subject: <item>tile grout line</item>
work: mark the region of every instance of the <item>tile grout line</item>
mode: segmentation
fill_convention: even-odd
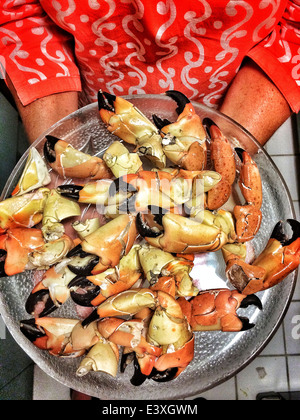
[[[235,400],[239,400],[238,395],[238,383],[237,376],[236,374],[234,378],[235,394]]]
[[[282,322],[283,334],[283,340],[285,355],[285,364],[287,380],[287,386],[289,392],[290,390],[290,378],[288,366],[288,356],[289,358],[287,351],[287,340],[285,327],[284,322]]]

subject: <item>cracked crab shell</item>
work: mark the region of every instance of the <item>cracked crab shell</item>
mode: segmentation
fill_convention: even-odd
[[[50,191],[48,188],[41,188],[34,192],[15,197],[8,198],[0,203],[0,230],[6,231],[4,230],[18,227],[25,227],[29,228],[34,226],[42,220],[45,204]]]

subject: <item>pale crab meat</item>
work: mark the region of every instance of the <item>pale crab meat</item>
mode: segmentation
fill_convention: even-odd
[[[27,160],[24,169],[17,185],[12,193],[12,196],[18,196],[27,193],[36,189],[47,185],[51,182],[51,178],[46,164],[41,156],[35,147],[32,147],[29,152]]]

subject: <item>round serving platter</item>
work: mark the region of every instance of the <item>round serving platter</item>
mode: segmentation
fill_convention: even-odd
[[[195,333],[196,338],[194,359],[182,374],[171,382],[161,383],[147,379],[139,388],[129,383],[133,373],[133,366],[128,366],[125,373],[120,373],[114,378],[104,373],[94,372],[82,377],[75,376],[80,360],[54,357],[34,346],[20,331],[19,322],[30,317],[25,310],[25,302],[33,287],[33,273],[28,271],[18,275],[0,279],[0,312],[7,327],[19,346],[24,350],[41,369],[58,381],[71,388],[102,399],[129,400],[129,399],[146,400],[181,399],[194,396],[219,384],[233,376],[253,360],[270,340],[278,328],[286,312],[292,297],[297,275],[293,272],[280,284],[268,290],[257,294],[263,305],[263,310],[253,307],[239,310],[239,315],[248,317],[251,323],[256,324],[253,329],[240,333],[200,332]],[[216,111],[193,102],[196,111],[202,119],[208,117],[216,123],[234,146],[239,146],[251,152],[259,168],[263,183],[262,225],[258,234],[252,242],[257,255],[263,250],[277,221],[296,217],[288,189],[281,175],[269,156],[258,144],[253,137],[231,119]],[[79,110],[57,123],[32,145],[42,154],[45,135],[50,134],[67,141],[75,147],[92,154],[102,155],[109,145],[118,138],[108,132],[101,120],[98,111],[98,105],[94,103]],[[221,252],[197,255],[193,276],[202,289],[229,287],[225,275],[225,266]],[[176,104],[167,95],[139,95],[125,97],[141,110],[150,119],[154,113],[173,122],[177,119]],[[20,177],[28,155],[28,150],[17,164],[6,184],[1,199],[9,197]],[[56,317],[79,318],[71,299],[52,315]]]

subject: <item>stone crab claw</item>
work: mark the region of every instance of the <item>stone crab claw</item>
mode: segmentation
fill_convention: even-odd
[[[175,350],[170,352],[170,349],[159,357],[155,362],[154,367],[156,371],[151,376],[152,379],[158,382],[163,382],[171,380],[179,376],[185,369],[194,358],[194,354],[195,338],[193,334],[190,339],[180,347],[180,346]]]
[[[170,121],[161,119],[157,116],[153,114],[153,119],[155,124],[161,133],[162,139],[163,150],[167,158],[172,162],[185,169],[195,171],[202,170],[205,168],[207,159],[206,134],[200,118],[196,113],[194,108],[189,99],[183,93],[172,90],[165,93],[165,94],[175,100],[178,106],[177,110],[178,118],[176,122],[172,123]]]
[[[67,287],[69,283],[76,275],[70,271],[66,266],[59,272],[55,266],[47,270],[42,279],[33,289],[26,302],[25,308],[28,313],[36,318],[48,316],[51,313],[57,309],[68,300],[70,293],[68,287]]]
[[[84,276],[80,275],[71,280],[71,282],[67,285],[70,290],[72,299],[79,305],[84,306],[98,306],[108,298],[123,291],[127,290],[134,286],[141,276],[141,269],[138,254],[139,245],[134,245],[126,255],[122,257],[118,266],[108,269],[102,273],[93,276],[89,275]]]
[[[108,201],[108,206],[117,205],[119,211],[132,213],[143,212],[147,211],[149,206],[156,207],[161,207],[169,209],[175,209],[183,198],[184,195],[190,191],[190,184],[188,180],[184,183],[184,178],[179,186],[171,173],[160,171],[141,171],[136,174],[127,174],[117,179],[111,184],[109,192],[110,197]]]
[[[256,258],[252,264],[246,263],[238,252],[232,250],[225,247],[223,254],[227,263],[226,270],[227,276],[233,286],[242,293],[246,295],[256,293],[274,286],[282,281],[300,265],[300,224],[297,220],[289,219],[285,222],[281,221],[277,223],[265,248],[261,254]]]
[[[28,269],[29,259],[32,252],[42,249],[45,244],[41,229],[31,228],[16,228],[7,230],[4,234],[0,235],[0,249],[6,252],[4,263],[4,271],[7,276],[15,275],[23,272]]]
[[[84,238],[94,232],[101,227],[101,223],[99,219],[100,218],[94,217],[96,218],[86,219],[83,221],[78,220],[73,223],[72,224],[73,229],[75,230],[80,240],[84,240]]]
[[[204,208],[204,193],[215,185],[219,179],[217,173],[210,171],[189,171],[181,169],[165,168],[165,170],[140,171],[136,174],[128,174],[114,180],[109,188],[109,198],[107,202],[106,212],[110,214],[113,208],[115,212],[134,213],[141,212],[146,213],[150,207],[153,215],[153,210],[161,208],[168,209],[172,212],[179,213],[183,211],[182,205],[185,211],[193,214]]]
[[[137,236],[135,217],[126,213],[125,215],[120,215],[102,226],[92,233],[88,235],[82,240],[81,244],[76,247],[76,250],[82,250],[89,254],[93,254],[99,257],[99,262],[92,271],[93,275],[101,273],[110,268],[116,267],[119,263],[121,258],[129,252],[132,247]]]
[[[141,345],[142,335],[142,331],[144,327],[143,321],[139,319],[134,319],[126,320],[112,317],[101,320],[98,323],[98,330],[103,338],[107,340],[120,346],[135,348]],[[145,346],[150,346],[147,342]]]
[[[51,168],[62,177],[65,178],[94,179],[94,180],[107,178],[111,178],[113,175],[102,159],[96,156],[92,156],[75,149],[72,145],[65,141],[47,134],[44,146],[44,155]]]
[[[73,201],[61,196],[57,191],[53,189],[48,196],[45,205],[43,214],[42,225],[42,231],[46,241],[53,241],[58,239],[62,237],[65,232],[64,226],[61,222],[66,219],[73,217],[80,216],[81,212],[79,204]]]
[[[162,230],[149,228],[149,226],[145,223],[140,212],[137,216],[137,229],[141,236],[143,236],[150,245],[157,247],[167,252],[181,254],[186,254],[211,251],[216,251],[222,248],[228,241],[228,236],[220,227],[207,225],[177,214],[171,213],[164,214],[162,217]]]
[[[162,348],[162,352],[160,357],[164,358],[160,361],[152,358],[152,366],[149,360],[143,368],[148,369],[148,373],[152,372],[153,366],[158,371],[163,371],[175,367],[178,374],[188,365],[193,358],[193,336],[186,319],[177,300],[167,293],[160,291],[153,291],[149,289],[131,289],[108,299],[97,308],[97,313],[100,318],[105,317],[112,317],[128,315],[136,315],[146,308],[154,310],[150,317],[146,335],[146,340],[148,344],[157,348]],[[149,351],[149,345],[146,351],[151,356],[153,349]],[[191,341],[190,345],[186,344]],[[172,377],[177,376],[173,374]]]
[[[262,306],[261,302],[257,296],[253,295],[248,296],[240,293],[236,290],[222,289],[216,289],[212,290],[202,291],[190,301],[180,298],[179,303],[193,331],[213,331],[234,332],[245,331],[254,327],[254,324],[250,323],[248,318],[238,316],[236,311],[240,308],[246,308],[250,305],[254,305],[261,310]]]
[[[230,143],[218,126],[209,118],[205,118],[203,122],[209,134],[210,140],[210,157],[214,170],[221,175],[221,179],[219,183],[207,193],[207,208],[210,210],[216,210],[223,206],[228,200],[232,191],[232,186],[236,177],[236,167],[234,151]]]
[[[156,294],[158,293],[146,288],[139,288],[137,289],[133,289],[127,290],[116,295],[110,297],[97,307],[97,313],[99,318],[133,315],[139,312],[141,309],[146,308],[155,309],[156,305]]]
[[[110,187],[113,182],[112,180],[105,179],[86,183],[85,185],[67,184],[57,187],[57,192],[64,197],[76,200],[78,203],[89,204],[101,205],[105,205],[108,199],[109,195],[109,191]]]
[[[116,377],[118,369],[119,359],[119,350],[117,345],[109,341],[104,340],[100,339],[89,351],[80,364],[76,372],[76,376],[82,377],[86,375],[91,371],[98,372],[103,372],[108,374],[114,377]]]
[[[37,249],[33,250],[28,256],[28,261],[26,269],[30,270],[35,269],[41,270],[48,269],[53,265],[61,261],[69,252],[74,246],[73,240],[68,236],[64,234],[63,236],[58,239],[53,241],[45,242],[42,246]]]
[[[152,289],[153,285],[157,291],[159,287],[166,287],[166,281],[168,290],[170,287],[170,282],[172,282],[176,296],[193,296],[197,295],[199,291],[193,284],[192,279],[189,274],[193,267],[193,260],[183,258],[164,251],[148,244],[140,246],[139,253],[139,259],[146,278]],[[160,282],[158,281],[164,279]]]
[[[31,192],[18,196],[8,198],[0,202],[0,233],[10,229],[21,227],[30,228],[42,221],[45,204],[50,191],[48,188],[41,188],[34,192]]]
[[[156,168],[162,168],[166,166],[166,158],[161,145],[161,137],[155,125],[139,110],[130,102],[121,97],[110,94],[106,92],[99,91],[98,96],[98,100],[100,116],[109,131],[123,140],[127,143],[137,146],[135,150],[139,155],[148,157]]]
[[[236,148],[236,151],[242,163],[240,171],[239,186],[242,193],[246,201],[246,205],[235,206],[233,213],[236,219],[236,224],[237,240],[240,242],[245,242],[253,239],[259,230],[262,218],[261,208],[263,196],[262,189],[262,183],[258,167],[254,161],[248,153],[242,149]]]
[[[20,324],[20,328],[23,333],[34,345],[43,350],[47,350],[52,355],[57,356],[80,357],[90,348],[99,341],[99,335],[97,328],[97,323],[94,322],[83,328],[81,322],[75,319],[58,318],[50,317],[42,317],[42,318],[23,320]]]
[[[23,171],[18,183],[12,193],[12,196],[18,196],[39,188],[48,185],[51,181],[47,166],[39,153],[36,148],[32,147],[29,151],[28,157]]]
[[[62,261],[48,269],[43,276],[42,279],[34,288],[26,301],[25,308],[28,313],[36,318],[47,316],[66,302],[70,296],[70,282],[79,277],[84,275],[88,276],[91,272],[93,268],[99,261],[97,256],[81,253],[85,255],[75,255],[72,257],[63,259]]]
[[[177,300],[168,294],[160,291],[157,291],[157,303],[155,311],[150,322],[147,334],[147,341],[152,344],[162,346],[163,348],[163,353],[155,362],[154,366],[155,370],[151,376],[153,380],[164,382],[177,377],[189,364],[193,360],[194,354],[194,337],[186,318]]]
[[[155,346],[147,342],[146,338],[150,320],[153,314],[152,310],[145,307],[137,313],[132,319],[138,321],[143,328],[138,336],[139,338],[139,342],[135,341],[128,344],[123,348],[121,364],[121,372],[125,371],[127,365],[134,360],[135,370],[133,377],[131,379],[131,383],[136,386],[141,385],[146,379],[151,377],[154,367],[155,362],[162,353],[163,351],[162,347]]]

